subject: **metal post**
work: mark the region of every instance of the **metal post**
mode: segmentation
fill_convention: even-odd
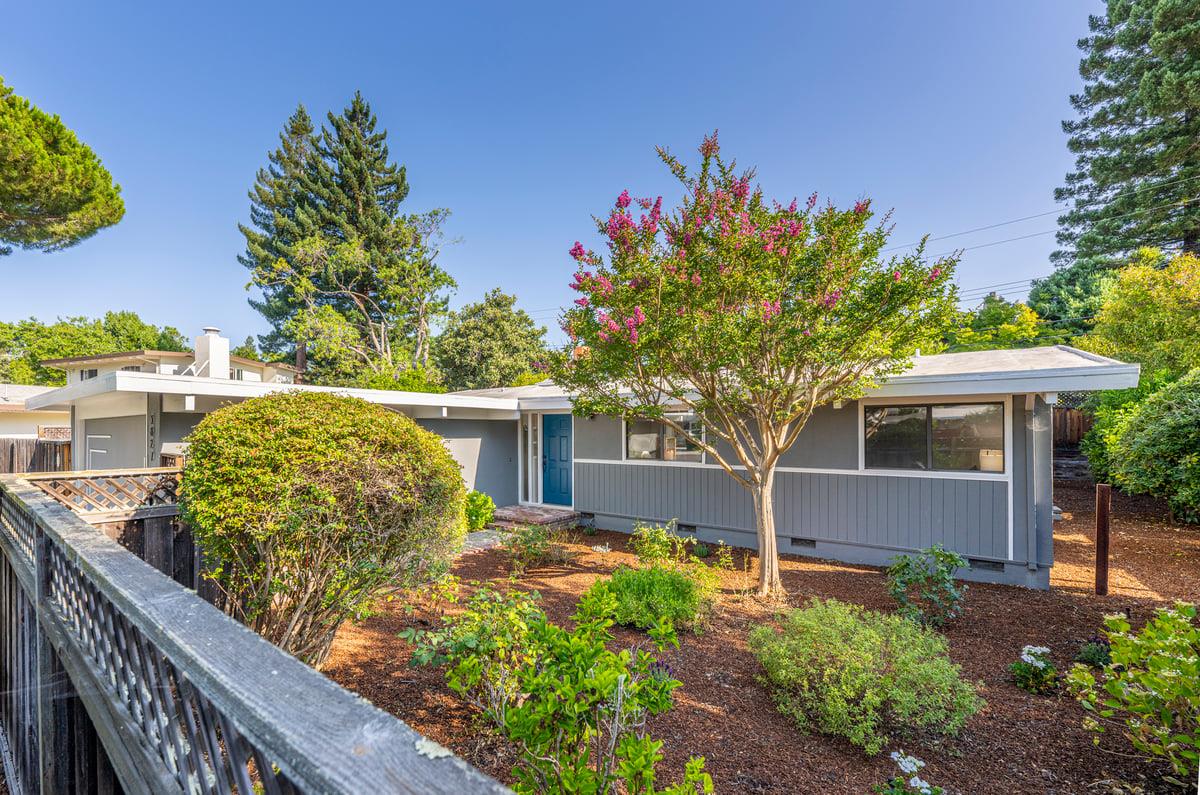
[[[1095,512],[1096,534],[1095,594],[1103,596],[1108,594],[1110,543],[1111,489],[1110,484],[1096,484],[1096,508]]]

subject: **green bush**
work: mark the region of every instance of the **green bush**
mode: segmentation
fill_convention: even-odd
[[[472,531],[481,530],[489,524],[494,517],[495,509],[495,504],[491,497],[482,492],[472,490],[466,494],[465,511],[467,530]]]
[[[570,535],[564,531],[537,525],[512,527],[504,532],[501,544],[503,550],[510,560],[514,573],[520,574],[528,569],[546,565],[555,565],[565,563],[574,557],[566,545],[572,541]]]
[[[1080,649],[1075,658],[1075,662],[1082,663],[1096,669],[1102,669],[1111,662],[1111,646],[1107,639],[1101,636],[1097,636],[1090,639],[1081,645]]]
[[[690,558],[689,548],[695,543],[695,539],[675,533],[676,522],[673,520],[666,525],[642,523],[635,524],[630,543],[630,547],[641,563],[648,565],[658,565],[670,563],[687,562]]]
[[[189,449],[181,486],[181,510],[212,570],[211,575],[225,593],[227,610],[267,639],[310,664],[320,665],[342,620],[366,614],[383,589],[422,582],[444,571],[461,545],[464,489],[459,468],[439,438],[404,416],[365,401],[332,394],[294,391],[255,398],[219,409],[202,420],[188,437]]]
[[[1050,658],[1050,648],[1027,645],[1023,647],[1019,659],[1010,664],[1009,669],[1015,684],[1022,689],[1034,694],[1045,694],[1054,690],[1058,683],[1058,672]]]
[[[1200,522],[1200,368],[1176,381],[1164,386],[1140,402],[1120,423],[1111,452],[1113,474],[1118,484],[1126,491],[1151,494],[1166,499],[1176,517],[1189,522]]]
[[[1111,662],[1098,674],[1083,664],[1075,664],[1067,678],[1068,684],[1090,716],[1084,725],[1099,735],[1109,727],[1119,730],[1139,753],[1153,759],[1165,759],[1177,775],[1187,781],[1195,782],[1200,766],[1200,633],[1194,605],[1179,603],[1172,608],[1160,608],[1138,633],[1134,633],[1128,620],[1119,614],[1105,617],[1106,634],[1111,646]]]
[[[1121,390],[1108,390],[1095,393],[1083,404],[1083,410],[1093,417],[1093,426],[1080,442],[1081,452],[1087,457],[1093,478],[1097,483],[1115,483],[1115,476],[1111,465],[1112,453],[1124,421],[1144,399],[1173,380],[1166,372],[1143,374],[1137,387]]]
[[[701,756],[690,759],[678,784],[660,790],[656,784],[663,743],[647,734],[647,717],[662,714],[673,706],[673,693],[681,684],[653,654],[638,648],[615,652],[608,649],[616,604],[611,593],[603,590],[585,595],[578,604],[571,630],[552,624],[536,603],[536,594],[499,593],[484,587],[468,600],[462,613],[447,619],[442,627],[431,632],[407,630],[403,636],[417,645],[414,664],[445,664],[448,687],[474,707],[516,747],[520,758],[513,771],[518,793],[673,793],[677,795],[713,792],[713,786]],[[668,622],[650,630],[658,651],[678,643]]]
[[[700,567],[704,571],[675,569],[659,567],[633,568],[623,566],[616,569],[610,578],[597,581],[588,592],[606,591],[614,597],[616,606],[614,616],[618,624],[648,629],[666,620],[677,626],[698,629],[711,610],[716,588],[716,576],[706,567]]]
[[[802,730],[814,730],[843,737],[874,756],[889,742],[889,733],[927,732],[955,736],[969,717],[984,706],[973,685],[962,679],[959,667],[948,658],[947,641],[939,633],[899,616],[879,613],[834,600],[813,599],[807,607],[787,612],[780,627],[760,626],[750,632],[750,648],[764,668],[763,681],[770,689],[781,712],[794,720]]]
[[[941,627],[960,614],[967,586],[954,580],[955,570],[969,566],[967,560],[960,555],[937,544],[917,555],[901,555],[894,558],[893,564],[886,570],[889,592],[899,605],[899,613],[905,617],[933,627]]]

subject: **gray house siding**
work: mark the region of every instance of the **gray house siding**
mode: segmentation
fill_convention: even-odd
[[[1013,398],[1011,479],[871,473],[858,471],[858,408],[851,403],[838,410],[828,406],[817,413],[781,466],[776,478],[776,522],[781,552],[881,565],[895,555],[940,544],[970,558],[972,565],[965,578],[1047,588],[1052,539],[1049,406],[1037,397],[1033,412],[1026,413],[1024,394]],[[748,493],[720,468],[621,462],[620,421],[602,418],[576,420],[575,509],[593,515],[598,526],[627,531],[636,520],[679,522],[694,527],[698,538],[755,548],[754,516]],[[847,473],[790,471],[786,468],[831,470],[846,469]],[[1012,492],[1012,551],[1010,556],[1010,487]]]
[[[418,424],[443,438],[448,449],[461,466],[467,487],[488,494],[498,506],[517,504],[517,422],[513,420],[417,419]]]
[[[141,415],[123,417],[88,419],[84,420],[84,457],[77,468],[106,469],[132,468],[146,466],[146,417]]]
[[[161,422],[161,443],[181,443],[185,438],[206,415],[197,413],[163,412]]]

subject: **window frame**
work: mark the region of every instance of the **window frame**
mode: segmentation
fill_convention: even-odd
[[[630,420],[622,418],[621,423],[621,461],[639,464],[647,464],[677,466],[708,466],[707,453],[702,447],[699,451],[700,457],[698,461],[658,458],[631,458],[628,451],[629,429]],[[685,409],[676,411],[666,411],[666,415],[692,415],[701,426],[701,439],[706,445],[708,441],[705,427],[697,412]],[[668,426],[660,421],[639,418],[637,421],[655,422],[659,427],[658,435],[660,457],[664,449],[665,430]]]
[[[879,471],[918,476],[922,475],[982,477],[997,479],[1009,479],[1011,470],[1011,399],[1006,396],[989,396],[985,399],[969,400],[932,400],[915,401],[879,399],[861,402],[858,421],[859,445],[859,471]],[[963,406],[994,406],[999,408],[1001,423],[1001,449],[1003,457],[1003,468],[997,472],[990,472],[979,469],[962,469],[940,468],[934,466],[934,442],[933,425],[935,408],[958,407]],[[866,412],[872,409],[897,409],[902,408],[921,408],[925,410],[925,460],[928,468],[904,468],[869,466],[867,459]]]

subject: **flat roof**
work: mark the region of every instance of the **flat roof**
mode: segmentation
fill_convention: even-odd
[[[26,411],[26,401],[32,397],[53,391],[59,388],[54,386],[14,384],[0,383],[0,412],[17,412]]]
[[[61,358],[44,360],[40,363],[44,366],[62,369],[70,365],[162,358],[194,358],[194,351],[167,351],[144,349],[131,351]],[[231,354],[229,358],[231,362],[298,372],[297,368],[293,365],[281,362],[267,362]]]

